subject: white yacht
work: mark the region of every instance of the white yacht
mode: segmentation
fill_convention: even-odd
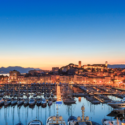
[[[106,103],[114,108],[120,108],[125,107],[125,98],[124,98],[120,101],[112,101],[108,103]]]
[[[59,115],[55,116],[52,116],[47,119],[46,125],[66,125],[66,124],[63,118],[61,117],[63,116],[57,116]]]
[[[4,104],[4,102],[3,98],[0,98],[0,106]]]
[[[41,121],[37,120],[34,120],[32,121],[27,125],[43,125]]]

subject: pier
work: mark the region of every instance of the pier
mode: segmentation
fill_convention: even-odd
[[[34,83],[32,84],[2,84],[0,87],[0,97],[4,99],[5,100],[9,99],[11,100],[13,98],[17,100],[20,98],[22,99],[20,100],[24,100],[27,98],[33,98],[37,101],[39,97],[39,101],[40,100],[44,98],[47,100],[45,101],[51,100],[55,100],[55,99],[52,98],[56,96],[56,99],[58,101],[63,101],[66,105],[66,103],[71,104],[75,103],[74,97],[83,97],[87,99],[89,101],[94,104],[102,103],[106,103],[112,101],[112,100],[107,97],[110,95],[112,95],[116,97],[121,98],[125,97],[125,91],[123,90],[119,90],[110,86],[98,86],[94,85],[94,86],[79,84],[56,84],[42,83],[43,84]]]

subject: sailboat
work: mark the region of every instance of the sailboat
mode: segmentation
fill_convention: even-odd
[[[48,118],[46,124],[47,125],[56,125],[54,124],[59,125],[66,125],[66,124],[62,116],[52,116]]]
[[[48,106],[51,106],[52,105],[52,101],[50,97],[48,100]]]
[[[24,101],[21,99],[20,98],[20,85],[19,83],[19,87],[18,98],[17,105],[19,106],[23,105]]]
[[[24,106],[27,106],[29,103],[29,99],[28,98],[24,100]]]
[[[13,98],[11,100],[11,104],[12,106],[17,104],[17,101],[14,97],[15,90],[14,85],[13,83],[13,95],[12,93]]]
[[[20,109],[19,107],[18,111],[19,123],[15,124],[18,125],[23,125],[20,120]]]
[[[0,105],[1,107],[4,103],[4,102],[3,98],[0,98]]]
[[[28,125],[43,125],[42,122],[43,121],[38,120],[37,117],[36,118],[37,119],[30,122],[29,123]],[[39,110],[38,108],[38,112],[37,110],[36,108],[36,116],[37,116],[37,112],[39,115],[39,112],[38,113]],[[38,118],[39,118],[39,117],[38,116]]]
[[[41,105],[44,107],[46,107],[46,102],[47,104],[46,99],[42,99]]]
[[[35,104],[35,99],[33,98],[32,97],[29,101],[29,105],[32,106],[36,105]]]
[[[58,115],[58,103],[57,106],[57,115],[55,116],[51,116],[47,119],[46,124],[47,125],[66,125],[65,121],[64,121],[63,117]]]
[[[41,99],[39,98],[37,98],[37,106],[40,106],[41,104]]]
[[[18,107],[19,106],[23,105],[24,101],[23,100],[19,98],[18,102],[17,103]]]
[[[7,99],[4,101],[4,106],[7,106],[11,104],[11,100]]]
[[[27,92],[26,93],[27,99],[24,100],[24,106],[27,106],[29,103],[29,99],[28,88],[28,84],[27,87]]]
[[[11,104],[12,106],[17,104],[17,100],[13,98],[12,97]]]

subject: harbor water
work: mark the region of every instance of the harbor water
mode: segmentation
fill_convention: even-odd
[[[20,122],[26,125],[31,121],[37,119],[43,122],[44,125],[46,125],[46,121],[49,116],[52,116],[57,114],[57,107],[56,102],[52,102],[54,103],[49,107],[48,104],[44,109],[42,106],[38,106],[36,105],[32,108],[28,107],[30,106],[24,107],[23,105],[20,107],[16,106],[12,106],[4,107],[5,106],[0,107],[0,125],[15,125]],[[69,117],[70,115],[74,116],[79,117],[77,116],[82,116],[81,107],[82,106],[84,105],[85,109],[85,116],[89,116],[89,119],[96,122],[100,124],[102,124],[101,121],[103,118],[107,118],[113,120],[114,118],[115,117],[106,116],[114,109],[106,104],[102,104],[102,103],[95,105],[88,101],[83,97],[79,97],[81,98],[75,98],[76,102],[76,104],[68,105],[63,104],[59,105],[58,106],[58,114],[62,116],[66,122],[66,124]],[[113,100],[119,100],[118,98],[110,96]]]

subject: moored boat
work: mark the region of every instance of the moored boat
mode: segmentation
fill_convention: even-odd
[[[51,106],[52,105],[52,101],[50,99],[48,102],[48,106]]]
[[[42,99],[41,104],[42,106],[46,106],[46,102],[47,103],[45,99]]]
[[[77,118],[74,116],[70,116],[68,120],[68,125],[101,125],[93,121],[90,121],[88,116],[87,115],[84,119],[84,115],[85,107],[83,106],[81,107],[82,113],[82,119],[79,115]]]
[[[43,125],[41,121],[39,120],[34,120],[28,123],[30,124],[27,125]]]
[[[24,101],[19,99],[17,102],[18,107],[19,106],[23,105]]]
[[[29,101],[29,105],[31,106],[35,105],[35,99],[31,98]]]
[[[75,104],[76,101],[72,98],[65,98],[67,99],[63,99],[64,104]]]
[[[29,104],[29,100],[27,99],[25,99],[24,102],[24,106],[27,106]]]
[[[11,100],[8,100],[4,101],[4,106],[7,106],[11,104]]]
[[[125,98],[124,98],[120,101],[112,101],[108,103],[107,104],[114,108],[120,108],[125,107]]]
[[[116,120],[103,119],[102,120],[102,125],[122,125],[122,122],[119,120],[118,119]]]
[[[38,94],[34,93],[33,97],[36,97],[37,95]]]
[[[46,125],[66,125],[66,124],[62,116],[57,116],[59,115],[55,116],[52,116],[47,119]]]
[[[38,99],[37,102],[37,106],[40,106],[41,104],[41,99]]]
[[[18,123],[15,125],[24,125],[22,123]]]
[[[3,98],[0,98],[0,105],[1,107],[4,103],[4,102]]]
[[[11,105],[16,105],[17,104],[17,100],[16,99],[12,99],[11,101]]]

